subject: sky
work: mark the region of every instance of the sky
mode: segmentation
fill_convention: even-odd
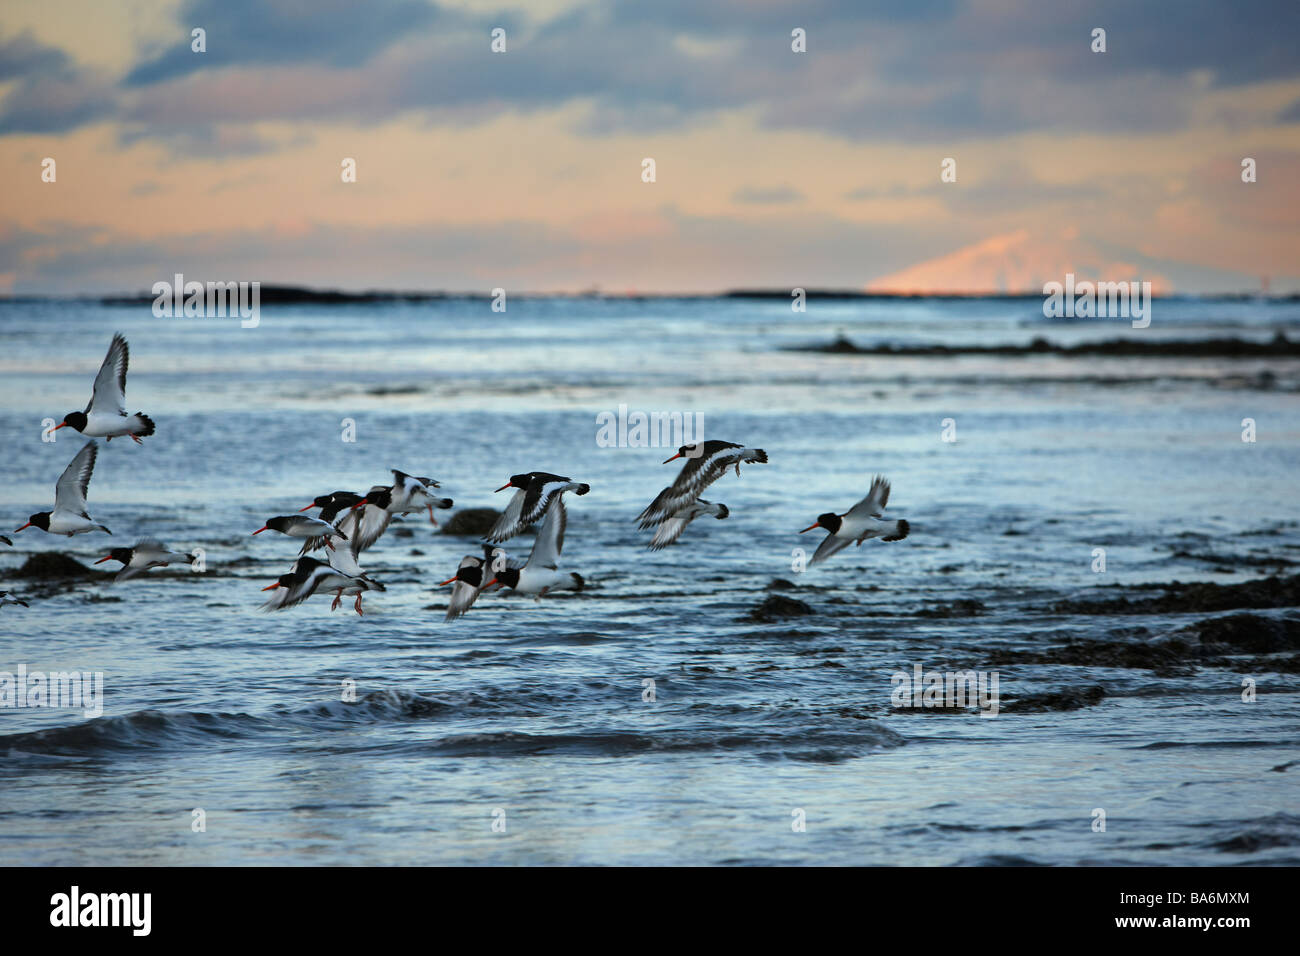
[[[477,2],[470,0],[4,0],[0,19],[0,294],[139,293],[168,278],[313,285],[328,288],[523,292],[704,293],[742,287],[931,292],[1037,291],[1070,270],[1081,278],[1147,280],[1166,292],[1300,292],[1300,4],[1293,0],[901,0],[674,0]],[[1256,182],[1242,182],[1244,159],[1254,159]],[[205,52],[192,51],[193,29],[205,30]],[[343,160],[355,160],[356,182],[343,182]],[[491,50],[494,29],[504,30],[505,53]],[[1095,28],[1105,29],[1105,52],[1093,52]],[[805,31],[806,52],[793,51],[795,29]],[[644,159],[654,159],[654,182],[643,182]],[[54,160],[54,182],[43,181],[44,160]],[[951,158],[956,181],[940,178]]]

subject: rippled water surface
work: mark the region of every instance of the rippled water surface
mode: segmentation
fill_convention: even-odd
[[[1153,598],[1172,580],[1233,584],[1297,570],[1300,364],[1295,358],[843,355],[791,349],[845,336],[858,344],[981,345],[1139,337],[1145,340],[1296,335],[1300,303],[1157,301],[1149,330],[1113,323],[1046,324],[1035,301],[812,301],[803,316],[779,300],[518,300],[496,315],[481,301],[264,308],[256,330],[222,319],[154,319],[147,307],[39,302],[0,303],[0,504],[6,533],[50,505],[54,481],[82,442],[69,428],[43,443],[42,421],[82,407],[113,330],[131,341],[128,404],[157,420],[155,437],[101,446],[89,511],[115,533],[59,540],[29,528],[0,550],[0,584],[32,605],[0,608],[0,669],[103,671],[104,716],[65,709],[0,708],[0,864],[851,863],[1300,864],[1300,672],[1288,606],[1084,613],[1071,601]],[[589,495],[571,498],[563,566],[586,577],[587,590],[536,601],[487,594],[463,620],[446,625],[444,580],[476,542],[439,533],[419,514],[398,522],[361,562],[388,590],[366,597],[364,618],[319,596],[284,614],[259,613],[261,591],[297,554],[288,538],[248,532],[326,492],[384,482],[391,467],[436,477],[458,508],[504,505],[491,491],[517,471],[550,470],[592,484]],[[600,447],[596,415],[619,408],[701,415],[705,434],[765,448],[771,461],[725,476],[705,496],[732,509],[728,521],[696,520],[676,548],[651,554],[633,518],[677,472],[667,449]],[[889,514],[910,519],[912,535],[899,543],[867,542],[801,574],[796,550],[817,544],[799,529],[858,500],[875,471],[893,479]],[[207,571],[164,570],[121,584],[17,576],[33,551],[63,551],[86,565],[145,534],[206,555]],[[1244,612],[1282,630],[1281,645],[1143,667],[1109,653],[1194,634],[1204,621]],[[891,707],[891,674],[923,669],[998,671],[999,715]],[[751,613],[773,595],[804,602],[812,613],[763,621]],[[1257,441],[1241,441],[1244,418],[1254,419]],[[191,830],[194,809],[205,811],[206,833]]]

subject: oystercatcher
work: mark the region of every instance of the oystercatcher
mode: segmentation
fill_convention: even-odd
[[[125,387],[129,356],[128,343],[120,333],[114,333],[109,349],[94,382],[92,397],[84,411],[68,413],[54,431],[70,426],[87,437],[103,437],[111,441],[112,437],[129,436],[139,444],[142,438],[155,434],[155,423],[141,411],[129,416],[125,412]]]
[[[110,530],[90,517],[86,511],[86,496],[97,455],[97,444],[90,440],[76,455],[61,475],[56,484],[55,505],[53,511],[34,514],[30,516],[28,523],[17,529],[15,534],[32,525],[51,534],[70,536],[99,530],[111,534]]]
[[[911,530],[907,520],[885,521],[882,515],[890,494],[890,482],[880,475],[874,477],[868,495],[843,514],[824,513],[802,533],[821,527],[830,532],[809,561],[809,565],[825,560],[847,547],[851,542],[859,545],[868,538],[881,537],[882,541],[891,542],[905,539]]]
[[[123,566],[114,578],[114,583],[126,580],[152,568],[164,566],[175,563],[191,563],[196,557],[192,554],[170,551],[160,540],[149,538],[141,538],[132,548],[116,548],[111,550],[109,554],[93,563],[98,564],[111,560],[119,561]]]
[[[547,593],[559,590],[581,590],[585,583],[580,574],[559,572],[558,562],[562,549],[567,519],[567,515],[562,497],[556,496],[548,508],[527,561],[522,568],[510,566],[494,568],[495,577],[484,587],[500,584],[525,594],[535,594],[538,600]]]
[[[503,513],[486,536],[487,541],[497,543],[504,541],[516,535],[543,517],[552,501],[559,500],[563,493],[571,491],[580,496],[589,493],[589,484],[575,482],[569,478],[543,472],[531,472],[511,476],[507,483],[495,491],[499,492],[512,487],[517,489]]]
[[[672,486],[664,489],[638,517],[639,527],[645,529],[669,520],[698,499],[702,491],[724,474],[728,468],[734,466],[738,477],[741,463],[767,463],[768,459],[765,450],[748,448],[739,444],[718,440],[708,440],[682,446],[675,455],[666,460],[664,464],[683,457],[688,459]]]

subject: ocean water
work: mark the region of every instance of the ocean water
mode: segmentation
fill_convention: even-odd
[[[479,300],[265,307],[254,330],[229,319],[155,319],[148,307],[36,300],[0,303],[0,532],[49,507],[55,479],[84,440],[67,429],[42,442],[42,422],[83,407],[113,330],[131,341],[128,405],[158,422],[153,438],[101,444],[88,507],[114,534],[55,538],[29,528],[0,550],[0,584],[32,605],[0,607],[0,670],[103,672],[103,716],[66,708],[0,708],[0,864],[1300,864],[1300,678],[1292,655],[1248,655],[1155,670],[1063,653],[1073,641],[1144,645],[1235,610],[1081,615],[1058,602],[1157,595],[1145,585],[1191,580],[1232,584],[1294,570],[1300,554],[1295,475],[1300,474],[1300,359],[1037,355],[876,356],[796,350],[846,336],[856,343],[972,345],[1237,337],[1258,341],[1300,332],[1300,302],[1157,300],[1148,330],[1100,320],[1048,323],[1035,300],[817,300],[798,315],[781,299],[512,299],[504,315]],[[325,492],[386,482],[390,467],[436,477],[459,507],[504,506],[493,490],[517,472],[546,469],[591,484],[588,496],[571,496],[563,568],[585,576],[586,590],[535,600],[489,593],[460,621],[444,624],[445,580],[476,541],[442,534],[418,514],[398,521],[361,562],[388,590],[366,597],[364,618],[319,596],[286,613],[260,613],[261,591],[294,560],[295,542],[253,529]],[[729,520],[697,519],[676,547],[651,554],[634,517],[676,473],[672,447],[602,447],[596,417],[620,409],[698,415],[704,435],[765,448],[771,461],[724,476],[705,495],[730,506]],[[206,556],[205,572],[169,568],[123,583],[25,580],[15,573],[35,551],[62,551],[86,565],[145,534]],[[819,536],[798,530],[862,497],[874,472],[894,482],[887,513],[912,523],[904,542],[871,541],[801,571]],[[1001,711],[894,708],[891,675],[915,669],[997,671]],[[811,614],[763,622],[750,613],[773,594],[805,602]],[[1096,688],[1078,708],[1017,709],[1013,703]],[[1297,611],[1274,607],[1248,613],[1285,620]],[[506,546],[526,555],[531,534]]]

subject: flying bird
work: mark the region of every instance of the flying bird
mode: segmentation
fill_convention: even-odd
[[[156,424],[142,411],[128,417],[125,408],[125,387],[129,356],[128,343],[120,333],[114,333],[109,349],[94,382],[92,397],[84,411],[68,413],[54,431],[70,426],[87,437],[103,437],[110,441],[112,437],[130,436],[137,444],[144,438],[154,434]]]
[[[332,569],[353,579],[351,583],[344,587],[335,589],[335,597],[331,605],[331,612],[339,607],[344,596],[355,596],[354,609],[359,616],[363,616],[362,603],[362,594],[368,590],[386,591],[385,586],[371,578],[359,567],[355,555],[350,548],[339,548],[329,552],[329,565]]]
[[[655,534],[648,546],[652,550],[659,550],[676,542],[692,520],[703,515],[709,514],[720,520],[728,518],[730,511],[725,504],[709,502],[703,499],[696,499],[693,503],[689,504],[657,525]]]
[[[802,533],[821,527],[829,532],[810,560],[809,565],[825,560],[847,547],[851,542],[859,545],[868,538],[881,537],[882,541],[891,542],[905,539],[911,530],[907,520],[885,521],[882,515],[890,494],[890,482],[878,474],[873,479],[869,493],[845,514],[824,513]]]
[[[664,465],[683,456],[688,460],[672,485],[662,490],[650,505],[638,516],[639,526],[643,530],[670,520],[696,501],[703,490],[723,475],[729,467],[734,467],[738,477],[741,463],[768,463],[766,451],[715,439],[682,446],[675,455],[664,461]]]
[[[55,505],[52,511],[38,513],[30,516],[28,523],[17,529],[15,534],[32,525],[51,534],[70,536],[99,530],[111,535],[110,530],[90,517],[86,511],[86,496],[97,455],[97,444],[90,440],[76,455],[61,475],[56,484]]]
[[[300,512],[316,507],[322,508],[317,518],[340,530],[350,542],[355,536],[361,515],[352,512],[353,506],[364,500],[363,496],[347,491],[337,491],[330,494],[318,496],[311,503],[300,510]],[[299,553],[303,555],[326,546],[328,538],[323,535],[317,535],[306,539]]]
[[[114,583],[126,580],[152,568],[164,566],[175,563],[192,563],[196,555],[171,551],[160,540],[149,538],[141,538],[132,548],[116,548],[111,550],[109,554],[93,563],[98,564],[111,560],[119,561],[123,566],[114,578]]]
[[[266,591],[277,591],[260,608],[266,611],[282,610],[300,604],[319,590],[323,592],[333,591],[342,592],[355,586],[360,591],[383,588],[375,583],[348,575],[310,556],[301,556],[295,562],[290,571],[279,576],[275,582],[261,590]]]
[[[543,517],[552,501],[560,500],[564,492],[571,491],[580,496],[589,493],[589,484],[573,482],[570,478],[543,472],[531,472],[511,476],[508,482],[495,491],[499,492],[512,487],[517,489],[503,513],[486,536],[488,542],[499,543],[513,537]]]
[[[20,605],[24,607],[31,607],[28,603],[20,599],[8,597],[10,592],[6,591],[0,591],[0,607],[7,605]]]
[[[522,568],[511,566],[494,569],[495,576],[485,587],[499,584],[524,594],[535,594],[538,600],[547,593],[559,590],[581,590],[585,583],[583,578],[574,572],[565,573],[558,571],[558,562],[563,546],[567,515],[562,499],[557,496],[548,508],[527,561]]]
[[[325,544],[331,549],[335,546],[329,539],[335,537],[348,541],[348,535],[320,519],[300,514],[273,517],[267,520],[264,526],[253,532],[254,536],[268,530],[273,530],[291,537],[308,538],[319,536],[326,538]]]

